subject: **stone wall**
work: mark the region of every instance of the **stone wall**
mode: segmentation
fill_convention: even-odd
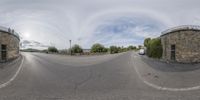
[[[200,62],[200,31],[192,30],[182,30],[178,31],[177,31],[163,35],[162,37],[161,35],[161,40],[163,47],[163,59],[170,60],[171,60],[171,45],[176,45],[176,50],[175,54],[176,56],[176,60],[177,62],[188,63]]]
[[[19,41],[20,41],[17,37],[12,34],[5,32],[1,32],[0,30],[0,62],[2,60],[1,57],[1,46],[2,44],[7,45],[7,60],[13,59],[18,57],[19,55]]]

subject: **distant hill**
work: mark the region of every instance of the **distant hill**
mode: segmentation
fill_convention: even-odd
[[[19,51],[26,52],[41,52],[41,50],[29,48],[27,49],[23,49]]]

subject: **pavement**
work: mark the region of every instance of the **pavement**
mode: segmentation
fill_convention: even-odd
[[[6,83],[8,81],[14,76],[18,69],[22,60],[22,56],[21,56],[16,59],[9,62],[4,63],[0,63],[0,84]]]
[[[138,65],[137,68],[139,71],[143,79],[160,87],[172,91],[181,91],[196,90],[200,89],[200,68],[200,64],[187,64],[171,63],[167,63],[152,59],[150,59],[145,56],[141,56],[136,59],[134,59],[136,65]]]
[[[192,65],[170,64],[147,58],[147,57],[138,55],[136,52],[128,52],[119,54],[98,56],[82,57],[75,57],[55,55],[51,54],[33,53],[22,53],[24,61],[22,63],[19,72],[14,79],[8,84],[4,87],[0,88],[0,100],[200,100],[200,88],[199,90],[200,81],[199,74],[200,76],[200,65],[196,64]]]

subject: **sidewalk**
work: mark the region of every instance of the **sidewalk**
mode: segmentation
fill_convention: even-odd
[[[6,82],[10,79],[11,79],[18,69],[22,60],[22,56],[21,56],[16,59],[12,61],[4,63],[0,63],[0,84],[2,84]]]

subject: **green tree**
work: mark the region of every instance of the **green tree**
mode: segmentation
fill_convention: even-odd
[[[156,39],[151,39],[148,44],[147,47],[147,55],[150,57],[157,58],[161,58],[162,56],[163,49],[162,48],[161,39],[159,38],[154,38]]]
[[[48,47],[48,51],[50,52],[57,53],[58,51],[58,49],[57,48],[52,46],[53,47]]]
[[[108,52],[108,48],[105,48],[104,46],[103,52]]]
[[[147,47],[149,42],[151,41],[151,38],[146,38],[144,41],[144,46]]]
[[[118,53],[119,53],[119,52],[121,48],[119,46],[119,48],[116,46],[110,46],[110,52],[111,54]]]
[[[106,48],[101,44],[98,43],[94,44],[91,48],[91,52],[94,53],[98,53],[107,52],[108,51],[107,48]]]
[[[122,47],[118,47],[118,53],[123,52]]]
[[[77,44],[76,44],[72,46],[71,51],[73,53],[82,53],[83,51],[83,49],[81,48],[82,47]]]
[[[137,48],[137,47],[130,45],[130,47],[129,45],[127,49],[130,50],[136,50]]]

